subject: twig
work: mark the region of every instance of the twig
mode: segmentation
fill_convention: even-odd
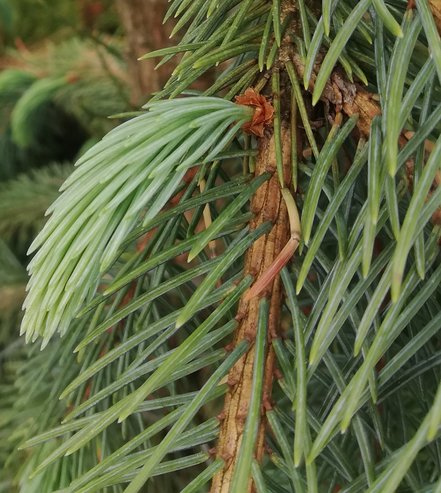
[[[253,230],[266,221],[272,221],[273,227],[268,234],[259,238],[248,251],[246,256],[244,273],[253,275],[258,281],[282,253],[288,243],[291,236],[288,209],[282,194],[279,180],[276,173],[276,157],[274,136],[267,133],[259,142],[259,151],[256,162],[256,176],[269,171],[274,175],[258,189],[251,202],[251,209],[255,215],[249,227]],[[224,460],[225,466],[213,479],[211,493],[226,493],[230,491],[231,483],[241,444],[245,421],[247,416],[253,375],[254,346],[247,352],[230,372],[228,378],[229,390],[226,397],[223,410],[220,416],[221,422],[220,436],[216,449],[216,455]],[[268,330],[269,337],[265,362],[262,414],[271,407],[271,397],[275,360],[272,340],[279,334],[279,322],[282,303],[282,291],[280,278],[276,275],[273,280],[265,281],[264,289],[251,300],[246,293],[241,299],[236,317],[240,322],[232,344],[233,348],[244,339],[251,341],[255,340],[257,324],[259,297],[264,295],[268,298],[270,306]],[[291,149],[289,126],[282,126],[282,144],[283,168],[285,175],[285,183],[290,183],[291,165],[290,153]],[[264,451],[264,438],[266,423],[263,415],[260,424],[255,452],[256,459],[261,461]],[[253,491],[251,480],[247,492]]]

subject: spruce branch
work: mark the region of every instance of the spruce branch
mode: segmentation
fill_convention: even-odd
[[[341,110],[349,117],[358,115],[357,127],[364,138],[369,137],[372,120],[377,116],[381,114],[381,110],[377,95],[371,93],[358,83],[349,81],[345,74],[338,67],[332,73],[324,88],[321,97],[322,101],[332,106],[337,115]],[[298,54],[292,53],[291,59],[299,78],[303,80],[305,72],[305,66]],[[314,90],[316,77],[320,69],[320,64],[318,61],[314,66],[314,70],[309,81],[308,89],[312,95]]]
[[[272,226],[270,232],[256,241],[246,254],[244,276],[251,275],[258,281],[260,277],[272,264],[287,243],[291,235],[287,207],[282,194],[282,189],[276,171],[275,134],[267,133],[259,142],[259,150],[255,165],[255,176],[270,172],[273,176],[257,190],[251,201],[250,207],[255,216],[250,225],[252,230],[270,219]],[[221,427],[219,440],[216,446],[216,455],[224,461],[225,467],[215,475],[211,489],[213,493],[230,491],[237,465],[251,398],[255,349],[253,344],[250,349],[231,370],[228,377],[229,388],[221,415]],[[261,408],[262,415],[252,455],[260,462],[264,451],[264,439],[266,426],[264,411],[271,409],[271,399],[275,365],[275,359],[272,341],[280,335],[280,308],[282,300],[281,280],[277,277],[268,284],[258,297],[249,298],[247,292],[240,301],[236,318],[239,322],[239,326],[234,335],[232,347],[237,347],[244,339],[253,343],[256,339],[256,331],[258,326],[259,298],[265,296],[268,300],[269,310],[267,332],[267,347],[265,353],[263,393]],[[283,170],[286,184],[290,182],[291,174],[291,146],[289,128],[282,127],[282,148]],[[251,491],[252,487],[250,482],[245,491]]]
[[[64,194],[50,207],[51,218],[31,246],[29,252],[39,251],[28,266],[31,276],[21,332],[26,334],[27,340],[34,340],[41,335],[44,347],[56,331],[64,333],[84,302],[91,299],[96,289],[96,279],[109,268],[116,259],[124,239],[138,223],[140,212],[149,205],[149,210],[144,219],[144,224],[155,216],[175,193],[187,170],[200,162],[213,160],[234,137],[238,130],[253,115],[249,108],[216,98],[191,98],[178,101],[151,103],[148,112],[118,127],[84,155],[77,164],[78,168],[63,185]],[[49,254],[56,243],[62,256],[56,259]],[[126,151],[122,153],[120,147],[124,142]],[[170,176],[172,170],[177,172]]]
[[[60,327],[75,347],[82,368],[66,383],[62,396],[71,405],[62,425],[27,442],[37,447],[50,440],[50,451],[36,464],[36,474],[50,474],[67,457],[72,461],[115,435],[114,442],[64,485],[65,493],[92,492],[125,487],[132,493],[158,485],[189,493],[211,486],[212,492],[261,491],[284,493],[341,489],[345,491],[431,491],[439,472],[439,282],[439,228],[429,221],[441,204],[439,181],[440,127],[438,60],[428,52],[434,36],[432,13],[402,1],[274,2],[179,0],[171,2],[168,15],[178,17],[175,32],[189,25],[179,44],[147,56],[182,57],[168,83],[139,116],[111,133],[89,153],[65,185],[64,199],[57,200],[34,267],[28,328],[46,337]],[[222,74],[206,92],[222,97],[180,97],[201,74],[214,68]],[[191,466],[186,487],[175,481]],[[75,315],[84,325],[76,335]],[[217,403],[224,405],[217,419]],[[165,483],[156,483],[163,472]]]

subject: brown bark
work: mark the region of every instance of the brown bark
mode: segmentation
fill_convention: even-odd
[[[147,60],[141,61],[137,59],[147,53],[170,45],[169,35],[171,30],[169,24],[163,25],[163,19],[168,5],[166,0],[117,0],[117,7],[127,38],[127,59],[129,75],[132,85],[132,102],[135,107],[146,100],[150,94],[161,89],[169,77],[173,68],[167,64],[154,71],[157,60]]]
[[[429,4],[432,11],[433,16],[439,32],[441,33],[441,0],[429,0]]]
[[[360,133],[364,138],[368,138],[370,134],[370,127],[374,117],[381,114],[381,110],[377,96],[366,90],[361,84],[350,82],[345,75],[340,69],[336,68],[327,83],[320,99],[324,102],[333,106],[336,113],[343,111],[346,115],[351,116],[355,114],[359,115],[357,126]],[[300,79],[303,80],[304,70],[304,66],[298,54],[292,53],[292,60]],[[320,67],[320,60],[314,70],[309,83],[309,92],[313,92],[316,76]]]
[[[270,232],[256,241],[246,254],[244,273],[253,275],[257,279],[268,269],[287,242],[290,236],[288,216],[286,206],[282,198],[279,180],[275,172],[276,166],[274,138],[267,133],[260,141],[259,151],[256,164],[256,176],[269,171],[273,176],[258,189],[251,202],[251,209],[255,215],[250,225],[253,230],[264,222],[271,221],[273,226]],[[240,448],[251,395],[254,359],[256,354],[252,345],[250,349],[230,371],[228,378],[229,390],[225,399],[224,410],[220,417],[222,421],[219,439],[216,452],[225,462],[225,467],[213,479],[211,493],[229,493],[238,453]],[[272,341],[279,334],[279,321],[282,302],[281,278],[277,277],[261,295],[268,298],[270,307],[268,329],[268,339],[264,379],[262,415],[255,452],[256,459],[261,460],[264,451],[265,409],[270,407],[275,359]],[[244,339],[253,342],[256,336],[259,296],[247,301],[246,292],[240,301],[237,318],[241,323],[234,336],[233,347]],[[286,183],[290,182],[290,148],[289,131],[284,128],[282,132],[283,152],[283,161]],[[248,487],[250,493],[253,489],[251,480]]]
[[[337,68],[333,72],[322,93],[321,100],[335,107],[336,112],[343,111],[346,115],[351,116],[355,114],[359,114],[359,119],[357,125],[361,135],[365,138],[369,138],[370,132],[370,126],[374,117],[381,114],[381,110],[377,96],[369,92],[363,85],[349,81],[343,71]],[[429,4],[438,30],[441,34],[441,0],[429,0]],[[286,59],[292,59],[300,79],[303,80],[304,70],[304,66],[299,56],[290,49]],[[317,62],[309,82],[309,92],[313,92],[316,76],[320,67],[320,58]],[[414,2],[409,2],[408,8],[416,8]]]

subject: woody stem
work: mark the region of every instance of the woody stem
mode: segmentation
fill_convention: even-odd
[[[218,456],[224,460],[225,466],[213,479],[210,493],[229,493],[242,441],[245,421],[248,413],[252,385],[254,361],[255,357],[254,344],[257,329],[259,298],[266,295],[270,306],[267,332],[268,336],[265,360],[263,393],[261,408],[261,418],[254,453],[257,460],[262,458],[264,450],[264,436],[266,424],[265,411],[271,408],[271,397],[275,364],[275,357],[272,341],[278,336],[282,297],[281,283],[278,276],[258,296],[248,301],[246,292],[239,303],[237,318],[240,323],[235,333],[233,343],[234,347],[244,339],[252,343],[249,350],[230,371],[228,378],[229,391],[226,396],[222,413],[220,435],[216,451]],[[259,238],[247,252],[244,271],[245,275],[253,275],[256,280],[265,272],[282,250],[290,238],[290,230],[288,213],[276,172],[275,144],[273,135],[265,135],[260,141],[255,172],[256,176],[268,172],[272,173],[272,177],[260,187],[252,198],[251,207],[254,217],[250,224],[250,229],[255,229],[264,222],[270,221],[273,225],[269,233]],[[286,183],[290,183],[290,132],[288,128],[282,128],[283,158],[283,168]],[[247,492],[253,491],[252,481],[250,480]]]

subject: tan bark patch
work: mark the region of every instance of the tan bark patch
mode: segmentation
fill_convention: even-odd
[[[286,206],[283,200],[277,175],[274,142],[273,136],[266,135],[261,140],[256,165],[256,176],[269,171],[274,175],[258,189],[251,202],[251,209],[255,215],[250,226],[254,230],[261,224],[269,220],[274,224],[271,231],[266,235],[258,239],[246,254],[244,275],[252,274],[257,279],[270,266],[286,244],[290,236],[289,223]],[[213,479],[211,493],[229,493],[235,466],[240,448],[251,395],[255,351],[252,345],[250,349],[229,372],[228,381],[230,388],[225,399],[224,409],[220,416],[222,421],[219,441],[216,448],[217,456],[225,460],[225,467]],[[279,333],[280,310],[282,305],[282,294],[280,278],[278,276],[261,295],[267,295],[270,307],[268,329],[268,339],[264,378],[263,398],[261,410],[262,416],[255,452],[256,459],[261,460],[264,451],[265,410],[271,407],[271,397],[273,378],[275,367],[275,358],[272,341]],[[254,342],[256,336],[259,296],[248,301],[245,293],[239,304],[237,318],[240,324],[235,334],[232,346],[234,347],[244,339]],[[284,169],[286,183],[290,182],[290,151],[289,130],[284,128],[282,133]],[[251,479],[247,491],[254,491]]]

